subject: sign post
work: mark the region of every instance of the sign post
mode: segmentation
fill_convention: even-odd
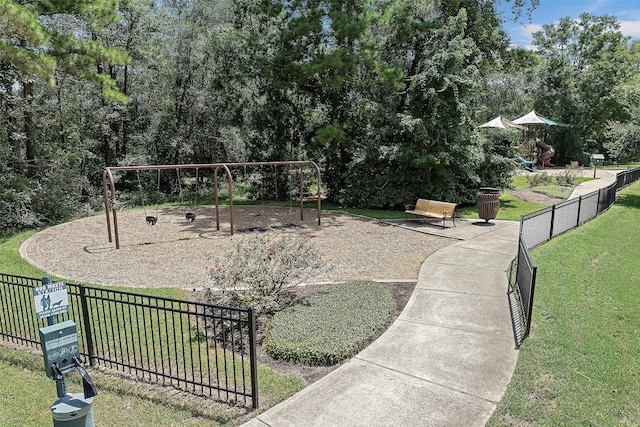
[[[62,314],[68,312],[68,296],[65,282],[53,282],[51,277],[42,277],[42,286],[33,288],[34,300],[36,311],[36,315],[38,319],[46,318],[48,326],[53,331],[52,326],[58,324],[58,314]],[[58,399],[66,396],[66,381],[62,372],[53,372],[47,369],[47,375],[55,380]],[[48,328],[41,328],[40,331],[42,347],[44,352],[45,360],[45,368],[47,368],[47,358],[46,344],[43,340],[43,331]],[[52,365],[54,370],[57,365]],[[75,335],[77,340],[77,332]]]
[[[92,381],[80,359],[80,355],[77,330],[75,322],[68,320],[58,323],[58,315],[68,311],[69,301],[65,282],[52,282],[51,277],[43,277],[41,286],[33,288],[34,301],[37,319],[47,318],[47,326],[40,328],[40,341],[43,352],[44,364],[46,375],[56,381],[57,400],[51,407],[54,427],[94,427],[93,413],[91,405],[93,398],[97,393]],[[75,369],[79,371],[83,379],[84,394],[67,394],[65,374]]]

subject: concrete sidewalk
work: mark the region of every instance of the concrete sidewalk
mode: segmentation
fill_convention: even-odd
[[[582,168],[578,169],[570,169],[571,172],[583,177],[590,178],[599,178],[582,183],[574,189],[569,199],[572,199],[592,192],[605,187],[615,182],[617,178],[616,175],[625,169],[601,168]],[[534,175],[537,173],[543,173],[551,175],[557,175],[566,173],[568,169],[560,168],[554,168],[552,169],[542,169],[535,173],[526,172],[527,175]]]
[[[259,415],[244,425],[254,427],[279,426],[483,426],[491,415],[509,383],[517,358],[507,296],[508,282],[505,270],[517,252],[519,222],[493,221],[487,225],[477,221],[461,221],[454,231],[460,241],[433,254],[423,264],[415,290],[400,316],[381,337],[348,362],[287,400]]]
[[[460,220],[457,227],[441,227],[414,221],[393,221],[396,225],[456,239],[460,241],[429,256],[422,266],[415,290],[400,316],[382,336],[348,362],[287,400],[259,415],[244,425],[249,427],[320,426],[484,426],[502,398],[518,360],[507,294],[508,289],[507,268],[517,253],[519,222],[504,221]],[[571,199],[612,184],[618,171],[598,170],[599,180],[585,182],[575,189]]]
[[[570,199],[576,198],[580,196],[585,195],[605,187],[615,182],[617,178],[616,174],[622,170],[608,169],[596,169],[596,175],[597,179],[585,182],[576,187],[569,198]],[[583,174],[584,177],[593,177],[593,170],[585,170]]]

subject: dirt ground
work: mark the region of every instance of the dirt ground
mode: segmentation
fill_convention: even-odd
[[[294,233],[312,238],[325,266],[306,281],[309,285],[357,279],[368,279],[380,281],[404,281],[417,279],[420,267],[427,256],[456,241],[449,238],[418,232],[369,219],[326,211],[322,212],[322,225],[318,225],[315,211],[305,209],[304,221],[288,213],[286,208],[234,207],[236,234],[231,236],[228,222],[221,221],[220,230],[216,230],[215,212],[212,207],[199,208],[197,221],[185,222],[183,209],[177,208],[160,209],[156,226],[147,226],[142,210],[120,211],[118,215],[120,250],[107,240],[105,217],[98,215],[48,228],[37,233],[24,242],[20,249],[21,255],[31,263],[52,275],[71,281],[133,287],[178,287],[189,290],[211,287],[207,267],[215,267],[216,258],[230,251],[239,240],[253,237],[261,232],[241,230],[276,230],[280,233]],[[229,218],[228,208],[221,208],[225,220]]]

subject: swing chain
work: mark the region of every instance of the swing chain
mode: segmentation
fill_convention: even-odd
[[[146,205],[144,201],[144,193],[142,187],[139,170],[136,170],[136,173],[138,181],[138,185],[140,193],[140,203],[142,204],[145,217],[147,225],[155,225],[158,219],[159,205],[156,205],[156,216],[148,215],[146,209]],[[157,190],[159,194],[160,188],[160,170],[158,170],[158,188]]]
[[[196,175],[195,180],[196,178],[195,191],[196,191],[195,198],[195,205],[193,213],[186,208],[185,209],[185,219],[190,222],[194,222],[196,218],[197,202],[198,180],[199,179],[198,172],[198,168],[196,168]],[[184,205],[184,201],[181,180],[179,172],[179,168],[176,168],[177,173],[178,183],[180,198],[180,203]]]

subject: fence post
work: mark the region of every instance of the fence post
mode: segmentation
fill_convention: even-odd
[[[80,297],[82,314],[84,330],[85,342],[87,346],[87,352],[89,356],[89,365],[94,366],[95,353],[90,322],[86,291],[86,287],[82,283],[78,284],[80,291]]]
[[[533,266],[532,270],[531,287],[529,297],[528,305],[529,309],[527,315],[527,322],[525,334],[525,337],[529,336],[530,332],[532,317],[532,310],[534,298],[535,286],[537,278],[537,266]]]
[[[258,398],[258,376],[257,365],[256,342],[256,326],[255,312],[253,307],[248,307],[249,334],[250,356],[251,393],[252,395],[252,405],[253,409],[257,409],[259,407]]]
[[[578,207],[577,218],[576,225],[576,229],[580,224],[580,216],[582,204],[582,195],[579,196]]]
[[[549,239],[547,240],[551,240],[553,237],[554,222],[555,214],[555,203],[551,208],[551,218],[550,222]]]

